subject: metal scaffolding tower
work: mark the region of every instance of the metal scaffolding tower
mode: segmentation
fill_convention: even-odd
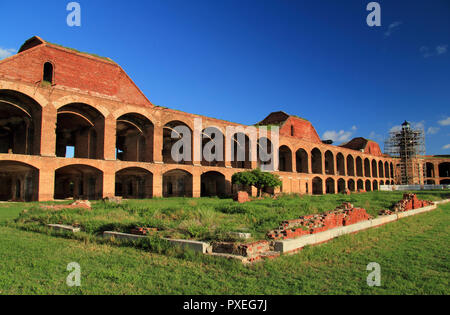
[[[426,151],[425,146],[425,134],[423,129],[412,129],[410,123],[406,122],[402,124],[401,130],[397,131],[391,131],[388,139],[385,144],[385,153],[391,156],[399,159],[400,169],[400,181],[402,185],[422,184],[425,177],[426,168],[420,160],[421,156],[425,155]]]

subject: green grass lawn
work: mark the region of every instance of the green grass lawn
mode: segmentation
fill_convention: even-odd
[[[365,194],[313,196],[284,196],[274,200],[269,198],[242,204],[235,203],[230,199],[206,198],[199,199],[183,198],[143,200],[129,200],[120,205],[100,202],[94,203],[93,210],[66,210],[60,211],[44,210],[32,204],[22,206],[27,212],[20,215],[17,224],[26,229],[31,229],[48,224],[80,225],[83,231],[90,235],[97,235],[107,231],[129,232],[131,228],[138,226],[152,227],[160,229],[160,236],[177,238],[203,240],[207,241],[225,239],[228,232],[236,232],[240,231],[249,232],[257,239],[263,239],[268,231],[277,228],[282,221],[299,218],[300,216],[331,211],[344,202],[351,202],[357,207],[365,208],[371,216],[376,217],[381,209],[391,209],[395,203],[402,199],[403,192],[373,192]],[[426,200],[437,200],[445,198],[450,192],[418,192],[418,198]]]
[[[100,243],[89,238],[82,241],[26,231],[12,227],[7,223],[19,215],[24,208],[29,209],[33,204],[0,204],[0,294],[449,294],[449,248],[450,204],[442,205],[435,211],[411,217],[377,228],[351,235],[347,235],[322,245],[306,248],[297,254],[249,266],[245,266],[233,261],[187,253],[173,252],[166,254],[159,254],[131,247]],[[355,202],[369,203],[373,210],[401,199],[400,193],[373,193],[365,195],[309,197],[303,200],[288,198],[284,201],[286,206],[302,210],[301,202],[308,202],[310,208],[318,212],[329,210],[345,199],[358,198]],[[200,199],[175,199],[177,200],[131,201],[117,208],[122,210],[125,205],[131,209],[151,209],[159,204],[161,214],[165,204],[172,209],[179,204],[195,207],[193,203],[204,206],[218,205],[222,200]],[[72,262],[80,263],[82,270],[82,287],[70,288],[66,286],[67,265]],[[366,279],[369,273],[365,267],[372,262],[380,263],[382,270],[382,287],[372,288],[367,286]],[[271,212],[270,206],[258,200],[254,205],[261,203],[261,211]],[[433,195],[420,195],[421,200],[444,197]],[[283,207],[275,201],[267,201],[272,206]],[[252,204],[241,206],[254,212]],[[269,222],[286,218],[280,215]],[[284,210],[283,214],[290,214],[295,210]],[[233,206],[229,201],[225,201],[224,206]],[[94,208],[103,211],[99,204]]]
[[[0,270],[0,294],[7,294],[449,294],[449,248],[450,204],[446,204],[431,212],[407,218],[379,228],[341,237],[325,244],[307,248],[297,254],[249,266],[217,258],[194,255],[161,255],[129,247],[124,247],[52,237],[48,235],[23,231],[4,226],[0,228],[0,255],[2,262]],[[65,283],[68,273],[66,266],[71,262],[80,263],[82,270],[82,286],[78,288],[68,288]],[[371,262],[380,263],[382,270],[382,286],[373,288],[366,286],[367,273],[366,266]]]

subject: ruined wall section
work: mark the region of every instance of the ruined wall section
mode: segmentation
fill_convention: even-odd
[[[68,49],[44,43],[6,59],[0,62],[0,72],[6,75],[6,78],[20,81],[32,84],[39,84],[43,78],[44,63],[48,62],[52,63],[54,71],[53,86],[71,91],[79,92],[101,97],[105,97],[109,99],[130,104],[148,107],[154,106],[150,102],[121,68],[115,63],[105,58],[95,57],[81,53],[77,53]]]

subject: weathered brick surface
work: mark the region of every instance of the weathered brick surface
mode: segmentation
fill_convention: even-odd
[[[267,241],[258,241],[252,243],[242,244],[227,242],[217,242],[212,244],[213,252],[218,253],[223,253],[236,255],[245,257],[253,259],[260,259],[261,254],[265,253],[270,252],[270,243]]]
[[[320,214],[305,216],[295,220],[284,221],[278,230],[271,231],[266,235],[271,239],[279,240],[283,239],[285,240],[300,237],[306,235],[314,234],[338,227],[351,225],[359,222],[368,220],[371,218],[367,213],[365,209],[358,208],[354,208],[352,204],[348,203],[344,203],[343,205],[330,212]]]
[[[389,215],[401,212],[404,212],[421,208],[426,207],[433,205],[433,201],[428,201],[420,200],[418,199],[416,194],[404,194],[403,199],[396,204],[395,205],[392,210],[382,210],[379,215]]]
[[[86,200],[78,200],[73,203],[69,205],[51,205],[47,206],[45,205],[41,205],[41,208],[50,210],[54,210],[73,209],[86,209],[90,210],[91,209],[91,205],[90,201]]]
[[[150,235],[154,234],[159,231],[158,230],[157,228],[138,227],[130,230],[131,234],[138,235]]]
[[[234,202],[235,201],[239,203],[245,203],[251,201],[251,200],[249,196],[248,192],[244,191],[239,191],[234,198]]]

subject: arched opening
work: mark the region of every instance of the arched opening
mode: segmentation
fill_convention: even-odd
[[[378,186],[378,182],[375,180],[373,183],[373,191],[378,191],[379,190]]]
[[[439,163],[439,177],[450,177],[450,162]]]
[[[316,148],[314,148],[311,152],[312,172],[315,174],[322,174],[323,170],[322,169],[322,154],[320,150]]]
[[[0,161],[0,201],[13,201],[26,202],[37,201],[38,199],[39,171],[35,168],[27,164],[13,161]]]
[[[262,170],[269,171],[273,171],[273,156],[274,148],[272,143],[269,138],[263,137],[259,139],[258,140],[257,144],[257,148],[258,168],[259,166]]]
[[[363,191],[364,189],[364,184],[363,180],[358,180],[357,183],[357,190],[359,191]]]
[[[384,181],[380,181],[380,187],[383,186],[384,186]]]
[[[345,171],[345,159],[343,155],[344,154],[338,153],[336,157],[337,169],[337,175],[344,176],[346,176]]]
[[[426,163],[425,168],[426,166],[426,177],[429,178],[434,178],[435,176],[434,164],[432,163]]]
[[[346,190],[346,184],[344,179],[339,179],[338,182],[338,193],[344,193]]]
[[[31,98],[23,94],[14,91],[6,90],[0,90],[0,154],[40,155],[41,134],[42,108],[38,103]]]
[[[124,115],[117,119],[116,128],[116,159],[123,161],[148,162],[153,162],[153,147],[154,125],[149,119],[139,114],[133,113]]]
[[[364,176],[363,171],[363,167],[362,158],[358,157],[356,159],[356,165],[357,175],[358,177],[362,177]]]
[[[299,149],[296,153],[296,162],[297,172],[300,173],[305,173],[305,174],[309,173],[308,160],[308,153],[303,149]]]
[[[164,126],[163,131],[163,149],[162,153],[163,157],[163,162],[167,164],[193,164],[193,152],[192,148],[193,140],[193,134],[191,128],[186,124],[180,121],[171,121]]]
[[[365,177],[371,177],[370,167],[370,163],[369,159],[365,159],[364,162],[364,173]]]
[[[390,163],[390,178],[394,178],[394,168],[393,163]]]
[[[222,197],[226,196],[226,183],[225,176],[218,172],[206,172],[201,177],[201,197],[213,197],[215,196]]]
[[[425,183],[427,185],[435,185],[436,184],[435,180],[426,180]]]
[[[284,145],[279,148],[279,171],[284,172],[292,172],[292,151],[286,146]]]
[[[163,197],[193,197],[193,178],[192,174],[186,171],[176,169],[178,170],[167,171],[163,176]]]
[[[93,107],[86,104],[74,103],[58,108],[56,134],[56,157],[96,159],[103,159],[104,155],[104,132],[105,120],[103,115]]]
[[[378,168],[376,160],[372,160],[372,177],[377,178],[375,177],[379,177],[378,176],[377,168]]]
[[[102,198],[103,194],[103,172],[93,167],[85,165],[70,165],[56,170],[55,175],[55,192],[54,199],[60,199],[58,200],[69,199],[97,200]]]
[[[383,178],[384,176],[384,169],[383,162],[381,161],[379,161],[378,166],[378,173],[380,178]]]
[[[153,174],[145,169],[139,168],[126,168],[116,173],[115,182],[115,195],[121,197],[128,199],[145,199],[152,198],[153,194]]]
[[[384,165],[385,171],[384,169],[385,174],[385,178],[389,178],[389,163],[387,162],[386,161]]]
[[[323,182],[321,178],[317,177],[312,180],[312,191],[313,195],[322,195],[323,193]]]
[[[370,180],[366,180],[365,185],[365,190],[368,192],[372,191],[371,183]]]
[[[232,162],[231,164],[233,168],[248,169],[252,169],[251,160],[251,142],[249,138],[246,134],[242,133],[236,133],[233,137],[231,143],[232,149],[231,147],[232,153]]]
[[[450,179],[445,179],[440,181],[440,185],[450,185]]]
[[[335,182],[332,178],[328,178],[326,181],[326,194],[335,194]]]
[[[43,81],[48,83],[53,84],[53,77],[54,71],[53,64],[49,62],[47,62],[44,64],[43,75]]]
[[[355,182],[353,179],[350,179],[348,182],[348,189],[353,192],[356,191]]]
[[[334,157],[331,151],[326,151],[325,154],[325,173],[328,175],[333,175],[335,174]]]
[[[202,131],[202,147],[201,152],[202,156],[202,160],[201,164],[204,166],[221,167],[225,167],[225,139],[223,134],[218,128],[212,127],[208,127]]]
[[[347,175],[350,176],[355,176],[355,167],[354,160],[353,156],[349,155],[347,157]]]

